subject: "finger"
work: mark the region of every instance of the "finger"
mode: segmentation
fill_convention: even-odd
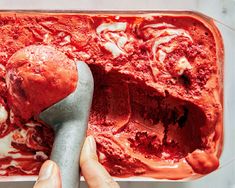
[[[94,139],[92,136],[88,136],[85,141],[81,154],[80,164],[82,173],[87,183],[89,188],[119,188],[119,186],[113,179],[105,169],[98,161],[98,158],[96,152],[96,144]]]
[[[42,166],[39,173],[39,176],[33,188],[61,188],[61,181],[59,168],[56,163],[52,162],[54,161],[47,160]]]

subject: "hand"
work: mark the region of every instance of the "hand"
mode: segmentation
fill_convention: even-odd
[[[98,158],[96,152],[96,144],[94,139],[92,136],[88,136],[85,141],[81,154],[80,163],[81,170],[84,177],[87,183],[89,188],[119,188],[119,185],[115,182],[102,165],[98,162]],[[61,181],[59,167],[52,161],[48,160],[42,165],[37,182],[35,183],[34,188],[61,188]]]

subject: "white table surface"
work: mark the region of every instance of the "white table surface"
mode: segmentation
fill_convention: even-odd
[[[151,10],[168,9],[185,9],[196,10],[204,13],[216,19],[221,21],[227,25],[235,29],[235,0],[36,0],[0,0],[0,9],[60,9],[95,10],[113,9],[120,10],[140,10],[147,9]],[[119,182],[121,187],[122,188],[192,188],[235,188],[235,160],[225,165],[220,169],[201,179],[192,182],[184,183],[151,182]],[[33,182],[18,182],[14,183],[0,183],[0,188],[30,188],[33,186]],[[233,105],[231,106],[235,114],[235,108],[234,99],[232,99]],[[230,57],[229,61],[235,61],[235,53],[234,57]],[[233,136],[229,139],[234,139],[234,143],[235,143],[235,138],[235,134],[230,134]],[[87,187],[83,181],[81,188]],[[233,94],[235,92],[235,87],[231,88]],[[233,143],[231,150],[234,150],[234,145]],[[231,80],[235,80],[235,75]],[[234,127],[231,131],[235,131]],[[223,156],[225,158],[229,156]],[[235,42],[234,40],[230,42]]]

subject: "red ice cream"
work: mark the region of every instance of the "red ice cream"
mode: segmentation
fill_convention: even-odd
[[[64,98],[75,90],[77,81],[77,72],[75,63],[70,59],[63,53],[50,46],[39,45],[39,46],[33,45],[24,48],[16,52],[8,61],[6,68],[7,73],[6,78],[6,82],[8,87],[9,95],[8,102],[11,106],[14,113],[24,119],[27,120],[33,116],[38,115],[41,111],[55,103]]]
[[[61,93],[49,93],[37,96],[44,102],[42,106],[33,100],[29,100],[33,105],[33,109],[27,108],[26,100],[19,100],[18,95],[12,87],[8,89],[14,98],[7,98],[7,91],[5,81],[5,64],[8,70],[18,67],[17,53],[28,54],[27,50],[32,51],[37,46],[25,47],[31,45],[43,45],[52,50],[56,49],[58,54],[52,66],[57,60],[61,61],[61,70],[68,66],[62,62],[72,63],[77,60],[82,60],[89,64],[95,80],[95,88],[93,102],[89,122],[88,135],[92,134],[96,138],[99,160],[112,175],[120,177],[143,176],[164,179],[179,179],[199,177],[218,168],[220,155],[222,150],[223,134],[222,116],[223,114],[222,91],[223,53],[223,48],[220,36],[212,21],[193,14],[162,13],[133,15],[121,15],[69,14],[43,13],[39,14],[5,13],[1,15],[0,40],[1,78],[0,86],[2,101],[2,108],[5,113],[0,129],[5,131],[1,136],[0,145],[9,146],[6,138],[11,141],[10,147],[0,154],[0,171],[1,175],[36,174],[41,164],[49,155],[52,142],[53,133],[48,127],[37,122],[33,119],[27,120],[27,118],[40,112],[45,107],[57,101],[62,95],[71,91],[74,86],[72,79],[68,90],[61,89]],[[75,77],[71,75],[59,75],[61,83]],[[37,84],[24,90],[34,97],[33,88],[39,89]],[[51,94],[56,96],[49,103],[46,96]],[[25,168],[29,161],[36,165],[32,168]],[[23,66],[22,73],[26,78],[30,78],[25,72]],[[21,157],[16,158],[15,153],[21,153]],[[39,54],[31,58],[40,58]],[[42,87],[52,88],[48,84]],[[47,73],[54,73],[54,68]],[[18,111],[13,109],[23,109]]]

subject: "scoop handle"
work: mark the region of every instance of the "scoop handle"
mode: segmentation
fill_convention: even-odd
[[[74,121],[64,122],[63,125],[59,125],[57,129],[55,131],[55,139],[51,155],[51,160],[52,160],[58,164],[60,169],[62,182],[62,188],[79,188],[80,186],[80,171],[79,166],[80,156],[81,150],[85,136],[87,123],[88,122],[80,120],[78,121]]]

